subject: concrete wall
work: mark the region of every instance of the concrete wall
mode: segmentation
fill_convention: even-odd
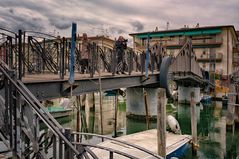
[[[199,103],[201,99],[200,92],[200,88],[198,87],[188,87],[178,86],[178,99],[179,103],[190,103],[191,97],[191,92],[194,92],[195,97],[194,98],[195,102],[198,103]]]
[[[146,115],[145,106],[144,93],[144,89],[147,93],[147,97],[149,114],[151,116],[156,116],[157,114],[157,93],[158,89],[152,88],[143,89],[145,88],[139,88],[133,87],[135,88],[127,88],[126,91],[126,109],[127,115],[145,116]]]

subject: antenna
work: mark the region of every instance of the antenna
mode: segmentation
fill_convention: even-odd
[[[166,29],[167,31],[169,28],[169,22],[167,22]]]

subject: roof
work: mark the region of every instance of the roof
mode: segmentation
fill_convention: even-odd
[[[94,40],[102,40],[111,42],[115,42],[116,41],[108,37],[104,36],[89,36],[87,37],[88,39],[93,41]],[[82,38],[82,36],[77,36],[77,40],[81,40]],[[71,38],[72,37],[67,37],[65,38],[70,40]]]
[[[189,36],[200,35],[217,34],[221,33],[223,28],[227,27],[228,28],[232,28],[235,34],[237,34],[236,33],[235,29],[233,25],[225,25],[223,26],[209,26],[193,28],[183,28],[170,30],[166,30],[150,32],[134,33],[128,35],[133,36],[135,36],[142,39],[147,38],[147,35],[150,34],[150,37],[156,37],[173,36],[177,36],[184,35]]]

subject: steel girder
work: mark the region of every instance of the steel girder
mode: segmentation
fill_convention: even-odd
[[[71,86],[68,81],[69,80],[56,80],[52,81],[32,82],[24,83],[28,88],[39,100],[43,100],[57,98],[66,96],[70,96],[71,92]],[[111,90],[120,88],[137,87],[137,86],[142,87],[159,87],[158,82],[159,84],[159,74],[157,73],[158,74],[149,75],[150,78],[146,80],[144,75],[137,75],[113,77],[102,77],[101,81],[102,83],[102,91]],[[90,79],[85,79],[75,80],[75,82],[73,86],[72,84],[72,95],[76,95],[99,91],[99,79],[97,78],[88,78]]]

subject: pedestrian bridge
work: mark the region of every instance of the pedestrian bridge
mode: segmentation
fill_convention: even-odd
[[[102,90],[103,91],[115,89],[140,86],[145,87],[159,87],[159,83],[163,87],[167,88],[165,80],[167,76],[163,74],[160,78],[160,70],[167,74],[166,67],[170,66],[171,80],[175,80],[179,83],[204,84],[205,82],[203,78],[201,69],[196,61],[196,57],[192,49],[191,41],[189,39],[182,48],[178,55],[168,64],[162,63],[164,55],[164,50],[160,44],[152,46],[148,66],[146,66],[146,53],[135,52],[130,48],[125,51],[124,62],[125,70],[126,74],[119,75],[115,74],[116,70],[116,54],[114,48],[107,46],[100,46],[95,43],[90,43],[90,65],[91,69],[85,74],[80,74],[81,70],[80,62],[81,56],[80,49],[80,43],[76,41],[77,44],[75,49],[74,84],[70,85],[68,81],[70,74],[70,53],[71,39],[56,37],[42,33],[26,31],[21,31],[17,34],[6,30],[2,30],[4,37],[0,45],[0,57],[9,67],[11,69],[16,71],[16,78],[22,81],[39,100],[43,100],[65,96],[74,95]],[[148,69],[149,74],[145,74],[147,69]]]
[[[15,33],[1,28],[3,37],[0,44],[0,69],[1,75],[0,86],[1,90],[0,107],[0,140],[8,149],[14,157],[25,158],[31,157],[46,158],[46,150],[51,146],[53,150],[52,158],[60,158],[64,155],[65,158],[73,158],[73,156],[80,158],[97,158],[89,147],[95,145],[84,145],[82,144],[74,145],[77,141],[77,135],[72,137],[71,132],[64,128],[47,112],[39,101],[47,99],[56,98],[64,96],[77,95],[90,92],[132,87],[147,87],[151,88],[164,87],[168,90],[168,75],[173,75],[172,80],[182,82],[191,78],[197,83],[204,79],[193,55],[190,42],[185,43],[179,55],[174,59],[163,56],[163,47],[152,47],[149,61],[145,63],[146,57],[145,53],[136,53],[131,49],[126,50],[124,60],[125,70],[126,74],[118,75],[115,74],[116,66],[116,57],[115,50],[111,48],[104,48],[93,42],[90,46],[91,58],[90,65],[91,67],[86,74],[80,74],[81,70],[81,66],[79,65],[80,53],[78,45],[75,49],[76,62],[74,66],[74,82],[69,85],[69,78],[73,72],[70,73],[70,47],[72,43],[70,39],[54,37],[46,34],[28,31]],[[39,118],[44,123],[52,133],[39,134]],[[162,157],[139,147],[135,147],[157,158]],[[121,153],[110,149],[103,149],[108,151],[112,159],[114,153]],[[126,153],[120,154],[130,158],[135,158]],[[180,66],[180,60],[184,60],[186,65]],[[58,149],[59,154],[55,153]]]

